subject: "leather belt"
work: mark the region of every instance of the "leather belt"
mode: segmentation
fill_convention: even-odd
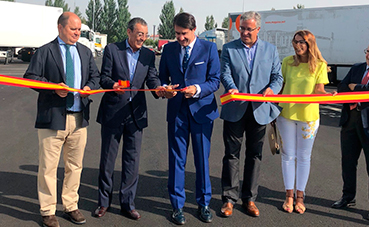
[[[69,114],[73,114],[82,113],[82,111],[71,111],[67,110],[66,113]]]

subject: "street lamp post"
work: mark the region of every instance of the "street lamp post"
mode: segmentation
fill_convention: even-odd
[[[94,20],[95,6],[95,0],[93,0],[93,6],[92,19],[92,30],[95,31],[94,26]]]

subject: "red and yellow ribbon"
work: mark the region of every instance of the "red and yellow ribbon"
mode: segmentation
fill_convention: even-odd
[[[343,92],[335,95],[329,94],[302,95],[269,95],[264,97],[260,94],[256,94],[236,93],[235,94],[227,93],[220,96],[220,98],[222,105],[226,104],[233,101],[244,101],[265,102],[288,103],[315,103],[324,104],[331,103],[329,104],[338,103],[348,103],[365,102],[369,102],[369,92]]]

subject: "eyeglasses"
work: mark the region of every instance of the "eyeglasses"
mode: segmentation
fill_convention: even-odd
[[[304,40],[293,40],[293,43],[296,44],[306,44],[308,43]]]
[[[364,53],[367,54],[369,54],[369,50],[368,49],[364,49]]]
[[[248,28],[247,28],[240,26],[240,31],[243,32],[248,31],[246,32],[250,33],[257,29],[259,27],[252,28],[254,29]]]
[[[149,38],[149,34],[145,34],[141,32],[140,32],[135,35],[139,38],[145,38],[145,39]]]

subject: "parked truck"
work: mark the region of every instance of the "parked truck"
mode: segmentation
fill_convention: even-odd
[[[363,50],[367,48],[369,44],[369,24],[366,19],[369,14],[369,5],[358,5],[354,6],[329,7],[282,10],[260,11],[261,17],[261,28],[258,35],[260,39],[267,41],[277,46],[281,61],[284,57],[295,54],[291,43],[292,37],[297,30],[308,29],[315,35],[318,46],[328,64],[331,68],[331,72],[328,74],[331,83],[336,83],[344,78],[352,65],[356,63],[365,61]],[[228,35],[229,41],[240,38],[240,17],[242,13],[229,13],[230,24],[229,25]]]
[[[96,57],[95,44],[95,32],[91,29],[90,29],[88,25],[82,24],[81,27],[81,32],[80,36],[78,40],[78,42],[86,46],[90,49],[93,54],[94,57]]]
[[[107,34],[102,34],[98,32],[96,32],[95,35],[95,49],[97,56],[101,56],[105,47],[107,44]]]
[[[206,40],[212,42],[216,43],[217,49],[219,54],[221,53],[223,45],[227,42],[228,30],[229,29],[223,28],[213,28],[215,29],[208,30],[201,33],[198,37],[198,38]]]
[[[19,58],[25,61],[29,61],[34,52],[41,46],[54,39],[58,36],[57,23],[57,19],[63,12],[62,8],[20,3],[14,2],[0,1],[0,10],[1,8],[0,19],[1,23],[0,28],[0,58],[5,59],[5,64],[12,61],[17,54],[17,50],[20,49],[20,53]],[[21,17],[14,17],[16,11],[16,15],[21,15]]]

